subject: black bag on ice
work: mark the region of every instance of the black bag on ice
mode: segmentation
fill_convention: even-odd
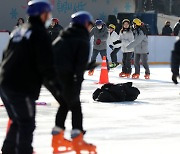
[[[132,101],[136,100],[140,92],[137,88],[133,87],[132,86],[132,82],[127,82],[129,83],[115,84],[106,84],[101,87],[101,89],[97,88],[93,94],[93,98],[95,101],[104,102],[117,102],[128,101]]]

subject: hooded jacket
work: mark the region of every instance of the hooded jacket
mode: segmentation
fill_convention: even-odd
[[[106,26],[107,25],[103,25],[103,28],[99,30],[97,27],[92,28],[91,32],[90,33],[90,37],[94,36],[94,39],[93,48],[97,50],[106,50],[107,48],[107,42],[108,34],[108,30]],[[101,41],[99,45],[96,43],[99,38]]]
[[[131,50],[134,49],[134,53],[137,54],[145,54],[149,53],[148,50],[148,36],[143,32],[144,31],[140,29],[142,28],[138,28],[134,30],[134,41],[133,41],[127,46],[127,50]]]

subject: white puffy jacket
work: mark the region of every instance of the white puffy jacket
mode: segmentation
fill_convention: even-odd
[[[121,38],[120,37],[114,30],[110,35],[110,33],[109,31],[107,42],[108,46],[111,45],[114,47],[112,48],[120,48],[121,47],[121,43],[119,43],[115,45],[112,43],[117,41]]]
[[[133,49],[129,49],[129,50],[126,48],[130,43],[134,41],[134,36],[132,31],[130,30],[131,31],[126,31],[120,32],[119,36],[120,34],[120,39],[122,42],[122,47],[121,48],[122,52],[127,53],[128,52],[132,52],[135,50]]]

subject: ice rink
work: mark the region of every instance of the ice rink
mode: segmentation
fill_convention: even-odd
[[[81,95],[82,104],[84,116],[84,127],[87,131],[85,138],[87,141],[97,145],[98,154],[180,154],[180,85],[174,85],[171,81],[171,73],[169,65],[162,66],[162,65],[155,66],[151,65],[151,80],[144,80],[144,69],[141,69],[142,73],[139,80],[125,79],[118,78],[118,74],[122,71],[120,66],[109,73],[110,82],[115,83],[134,82],[134,85],[140,89],[141,93],[135,102],[107,103],[100,103],[92,101],[92,94],[100,85],[94,84],[99,81],[100,68],[96,70],[93,77],[88,76],[86,72]],[[41,94],[40,101],[49,103],[45,106],[38,106],[36,119],[37,121],[37,128],[34,134],[34,140],[33,144],[37,154],[52,154],[51,143],[51,130],[54,125],[54,119],[58,106],[56,102],[48,92],[43,87]],[[0,148],[1,146],[5,135],[6,125],[8,119],[4,107],[0,107]],[[68,139],[70,137],[71,123],[69,114],[66,124],[68,129],[66,135]]]

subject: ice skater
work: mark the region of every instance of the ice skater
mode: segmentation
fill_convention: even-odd
[[[133,20],[134,32],[134,37],[135,37],[133,42],[132,42],[127,46],[127,50],[135,49],[134,50],[134,58],[135,72],[132,76],[133,79],[138,79],[140,75],[140,59],[142,62],[142,64],[145,69],[145,76],[144,74],[145,79],[149,79],[150,77],[150,71],[148,61],[148,53],[149,55],[148,48],[148,38],[146,33],[144,29],[143,27],[142,29],[141,23],[142,23],[140,19],[137,18]]]
[[[99,53],[100,53],[100,54],[102,58],[102,60],[105,55],[107,58],[107,43],[108,33],[108,29],[104,22],[101,20],[96,20],[95,25],[95,27],[93,27],[90,33],[90,37],[94,36],[93,51],[92,57],[91,58],[91,62],[96,62],[96,59]],[[94,73],[94,68],[92,71],[91,69],[88,73],[91,77]],[[108,61],[107,59],[107,63],[108,65]],[[108,68],[109,70],[109,66],[107,66]]]
[[[171,65],[171,70],[173,75],[172,76],[172,80],[175,84],[179,84],[178,83],[177,79],[180,78],[179,70],[180,62],[180,39],[179,41],[175,43],[175,46],[173,52],[172,50]]]
[[[109,35],[107,41],[108,46],[112,49],[112,51],[110,55],[111,56],[112,64],[111,63],[109,67],[111,68],[114,68],[118,66],[119,64],[117,60],[117,54],[121,48],[121,42],[119,38],[119,35],[115,32],[116,26],[112,24],[110,24],[109,27]]]
[[[3,144],[2,149],[2,154],[33,154],[32,140],[33,142],[33,132],[35,128],[35,117],[36,111],[35,102],[38,98],[42,84],[44,84],[53,94],[56,98],[60,98],[58,94],[60,93],[60,85],[56,77],[55,71],[53,66],[53,54],[52,50],[51,41],[48,35],[47,30],[44,26],[48,27],[49,20],[51,20],[51,12],[52,8],[50,3],[46,0],[33,0],[28,2],[28,7],[27,13],[29,16],[29,22],[16,29],[11,33],[10,43],[9,44],[3,55],[3,59],[1,64],[0,79],[0,88],[1,98],[4,104],[7,111],[9,117],[12,121],[12,123]]]
[[[96,146],[89,144],[84,141],[84,136],[85,132],[83,126],[83,116],[81,106],[80,97],[81,85],[83,81],[83,76],[87,66],[89,56],[90,48],[90,37],[89,33],[92,28],[93,24],[93,19],[89,12],[81,11],[76,13],[71,16],[71,23],[69,27],[65,30],[62,33],[53,43],[53,47],[55,60],[55,64],[58,74],[59,79],[62,83],[62,101],[59,108],[57,113],[55,122],[55,126],[52,131],[52,146],[54,150],[54,153],[59,152],[64,152],[59,149],[65,147],[65,151],[69,151],[74,150],[79,154],[81,150],[90,151],[88,152],[96,153]],[[68,140],[64,138],[65,124],[66,116],[70,110],[72,114],[72,128],[71,135],[72,141]]]
[[[122,66],[122,72],[118,75],[121,77],[125,77],[129,78],[132,72],[131,63],[132,56],[133,54],[133,50],[135,49],[129,49],[129,51],[126,47],[134,40],[134,36],[132,31],[131,28],[130,24],[130,20],[126,19],[125,18],[122,22],[122,28],[120,32],[120,40],[122,41],[122,45],[121,49],[123,53]]]

